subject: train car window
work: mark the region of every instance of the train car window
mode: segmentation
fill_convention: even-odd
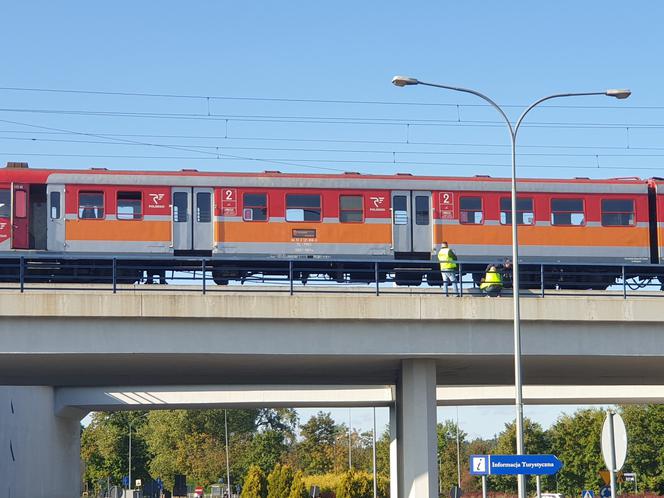
[[[415,219],[416,225],[429,225],[430,220],[429,196],[415,196]]]
[[[602,217],[601,221],[603,226],[630,226],[635,224],[635,217],[634,200],[622,199],[603,199],[601,202]]]
[[[15,190],[15,216],[18,218],[27,218],[27,194],[25,190]]]
[[[582,199],[551,199],[551,224],[555,226],[580,226],[585,224],[584,203]]]
[[[117,197],[117,220],[140,220],[142,217],[142,192],[118,192]]]
[[[267,221],[267,193],[243,193],[243,221]]]
[[[460,207],[459,220],[461,224],[483,224],[483,213],[482,198],[478,196],[476,197],[464,196],[460,198]]]
[[[405,196],[399,195],[393,197],[392,201],[393,217],[393,225],[408,225],[408,210],[407,197]]]
[[[177,223],[184,222],[186,223],[188,220],[188,192],[174,192],[172,201],[173,213],[173,221]]]
[[[517,197],[517,204],[516,208],[517,224],[522,225],[534,225],[533,198],[525,198]],[[511,198],[500,198],[500,223],[504,225],[511,225],[512,221],[511,204]]]
[[[197,192],[196,197],[196,214],[197,222],[206,223],[211,222],[212,213],[211,204],[211,194],[208,192]]]
[[[61,211],[61,203],[60,201],[61,197],[61,193],[56,191],[52,191],[54,192],[50,192],[50,213],[51,219],[59,219]]]
[[[343,223],[359,223],[363,222],[363,196],[346,196],[342,195],[340,198],[340,205],[339,220]]]
[[[9,189],[0,189],[0,217],[5,218],[11,218],[11,194]]]
[[[78,214],[80,219],[104,219],[104,196],[103,192],[79,192],[79,205]]]
[[[321,221],[321,195],[295,194],[286,194],[286,221],[290,221],[294,222],[301,221]]]

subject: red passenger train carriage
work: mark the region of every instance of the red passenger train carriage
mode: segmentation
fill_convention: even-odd
[[[134,258],[135,268],[124,275],[126,281],[138,280],[150,261],[170,261],[182,256],[207,257],[216,282],[225,283],[257,272],[272,260],[292,259],[316,261],[333,279],[344,280],[344,268],[362,269],[368,260],[383,260],[390,271],[389,261],[428,260],[444,239],[453,247],[468,272],[479,273],[487,261],[499,261],[511,255],[511,208],[509,179],[484,177],[418,177],[410,175],[362,175],[355,173],[332,175],[285,174],[272,171],[260,173],[211,173],[186,170],[176,172],[85,170],[30,170],[25,163],[10,163],[0,171],[0,258],[7,261],[17,256],[87,262],[113,257]],[[547,264],[558,285],[577,284],[568,264],[582,264],[586,286],[600,288],[611,284],[616,275],[601,265],[657,265],[664,260],[664,180],[619,179],[596,180],[576,179],[520,179],[517,203],[520,255],[525,270]],[[426,272],[433,283],[440,283],[436,271],[397,273],[397,283],[418,283]],[[539,277],[523,279],[525,286],[539,284]],[[370,281],[374,277],[365,272],[363,277]]]

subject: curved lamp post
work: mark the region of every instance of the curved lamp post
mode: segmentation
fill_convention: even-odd
[[[487,96],[475,90],[459,87],[423,82],[415,78],[400,76],[395,76],[392,80],[393,84],[400,87],[415,85],[422,85],[440,88],[475,95],[486,101],[499,112],[507,125],[511,141],[512,168],[511,173],[511,212],[512,244],[513,284],[514,319],[514,359],[515,381],[516,433],[516,451],[518,455],[524,454],[523,427],[523,410],[521,364],[519,272],[517,225],[516,152],[516,141],[519,128],[527,114],[535,107],[544,102],[556,98],[600,95],[613,97],[619,99],[626,99],[631,95],[631,91],[626,89],[610,89],[605,91],[595,92],[565,93],[551,95],[538,99],[524,110],[514,125],[500,106]],[[525,491],[525,480],[524,475],[518,475],[518,498],[526,498]]]

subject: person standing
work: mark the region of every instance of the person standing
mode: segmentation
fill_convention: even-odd
[[[503,282],[501,273],[497,270],[496,266],[492,265],[488,268],[484,278],[481,281],[480,290],[485,293],[487,297],[499,297],[503,287]]]
[[[440,263],[440,268],[445,290],[445,296],[449,296],[449,284],[452,283],[454,287],[454,292],[458,297],[457,272],[457,257],[453,250],[449,247],[447,242],[443,241],[437,255]]]

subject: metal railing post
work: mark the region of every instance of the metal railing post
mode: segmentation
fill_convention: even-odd
[[[622,265],[622,279],[623,295],[623,299],[626,299],[627,295],[626,276],[625,265]]]
[[[459,289],[459,296],[463,298],[463,283],[462,279],[463,275],[462,268],[462,263],[458,263],[458,273],[457,278]]]
[[[540,271],[541,295],[542,299],[545,295],[545,288],[544,269],[544,265],[543,262],[540,266]]]
[[[293,261],[289,259],[289,281],[290,293],[291,297],[294,293],[293,282]]]
[[[117,291],[117,259],[114,257],[112,260],[112,286],[114,295]]]
[[[374,295],[379,296],[380,292],[379,287],[379,278],[378,261],[374,262],[374,273],[376,285],[376,290]]]
[[[201,265],[202,275],[202,293],[206,295],[206,263],[205,259],[202,259]]]
[[[20,292],[22,293],[24,292],[25,276],[25,258],[21,255],[19,262],[19,274]]]

